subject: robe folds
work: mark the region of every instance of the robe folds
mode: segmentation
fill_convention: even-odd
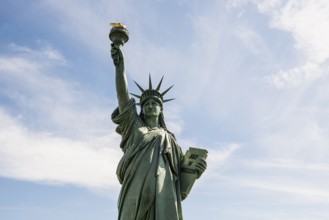
[[[176,142],[174,135],[165,128],[158,128],[152,129],[148,127],[143,120],[137,113],[136,107],[134,99],[131,99],[120,114],[118,108],[112,113],[112,121],[118,125],[116,130],[122,137],[120,145],[124,153],[117,167],[117,175],[119,180],[122,185],[118,201],[118,209],[119,211],[118,220],[182,220],[180,185],[179,174],[180,166],[183,156],[181,149]]]

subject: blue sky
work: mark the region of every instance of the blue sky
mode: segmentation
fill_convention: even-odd
[[[183,204],[184,219],[267,220],[329,220],[329,117],[329,13],[329,2],[325,0],[211,0],[207,1],[187,0],[140,0],[98,0],[33,0],[19,1],[1,0],[0,7],[0,219],[9,220],[94,220],[117,219],[116,202],[120,186],[114,172],[122,153],[119,147],[120,138],[109,116],[117,104],[114,83],[114,68],[110,57],[109,22],[124,22],[130,33],[130,40],[124,47],[130,92],[139,93],[133,80],[146,87],[149,72],[156,83],[165,74],[163,88],[175,85],[166,96],[176,100],[165,104],[164,110],[167,126],[175,133],[184,152],[190,147],[206,148],[209,152],[208,168]]]

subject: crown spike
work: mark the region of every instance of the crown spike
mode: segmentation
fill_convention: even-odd
[[[141,91],[142,92],[146,91],[135,81],[134,81],[137,86]]]
[[[163,100],[163,103],[168,102],[176,99],[173,98],[171,99],[169,99]]]
[[[149,89],[152,90],[153,89],[152,86],[152,82],[150,72],[149,75]]]
[[[170,87],[161,94],[163,96],[175,85],[173,85]]]
[[[131,95],[139,99],[141,99],[141,96],[139,95],[133,94],[135,93],[130,93]]]
[[[156,89],[158,91],[159,91],[164,77],[163,75]]]
[[[149,86],[147,89],[143,89],[135,80],[134,82],[141,91],[142,93],[143,94],[139,95],[133,93],[129,93],[133,96],[139,99],[140,103],[136,103],[136,105],[140,105],[147,99],[151,97],[155,97],[159,99],[162,103],[167,102],[174,100],[175,99],[163,99],[164,95],[175,85],[173,85],[161,93],[160,90],[164,77],[163,75],[156,88],[157,89],[153,89],[152,83],[151,74],[149,74]]]

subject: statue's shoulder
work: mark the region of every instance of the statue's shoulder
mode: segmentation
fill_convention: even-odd
[[[171,131],[166,128],[164,129],[167,134],[170,138],[176,142],[176,138],[175,134],[171,132]]]

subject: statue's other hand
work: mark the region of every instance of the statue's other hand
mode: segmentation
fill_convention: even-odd
[[[206,169],[207,167],[207,163],[205,159],[201,157],[197,158],[197,162],[196,160],[194,166],[197,171],[198,175],[198,179],[201,176]]]

